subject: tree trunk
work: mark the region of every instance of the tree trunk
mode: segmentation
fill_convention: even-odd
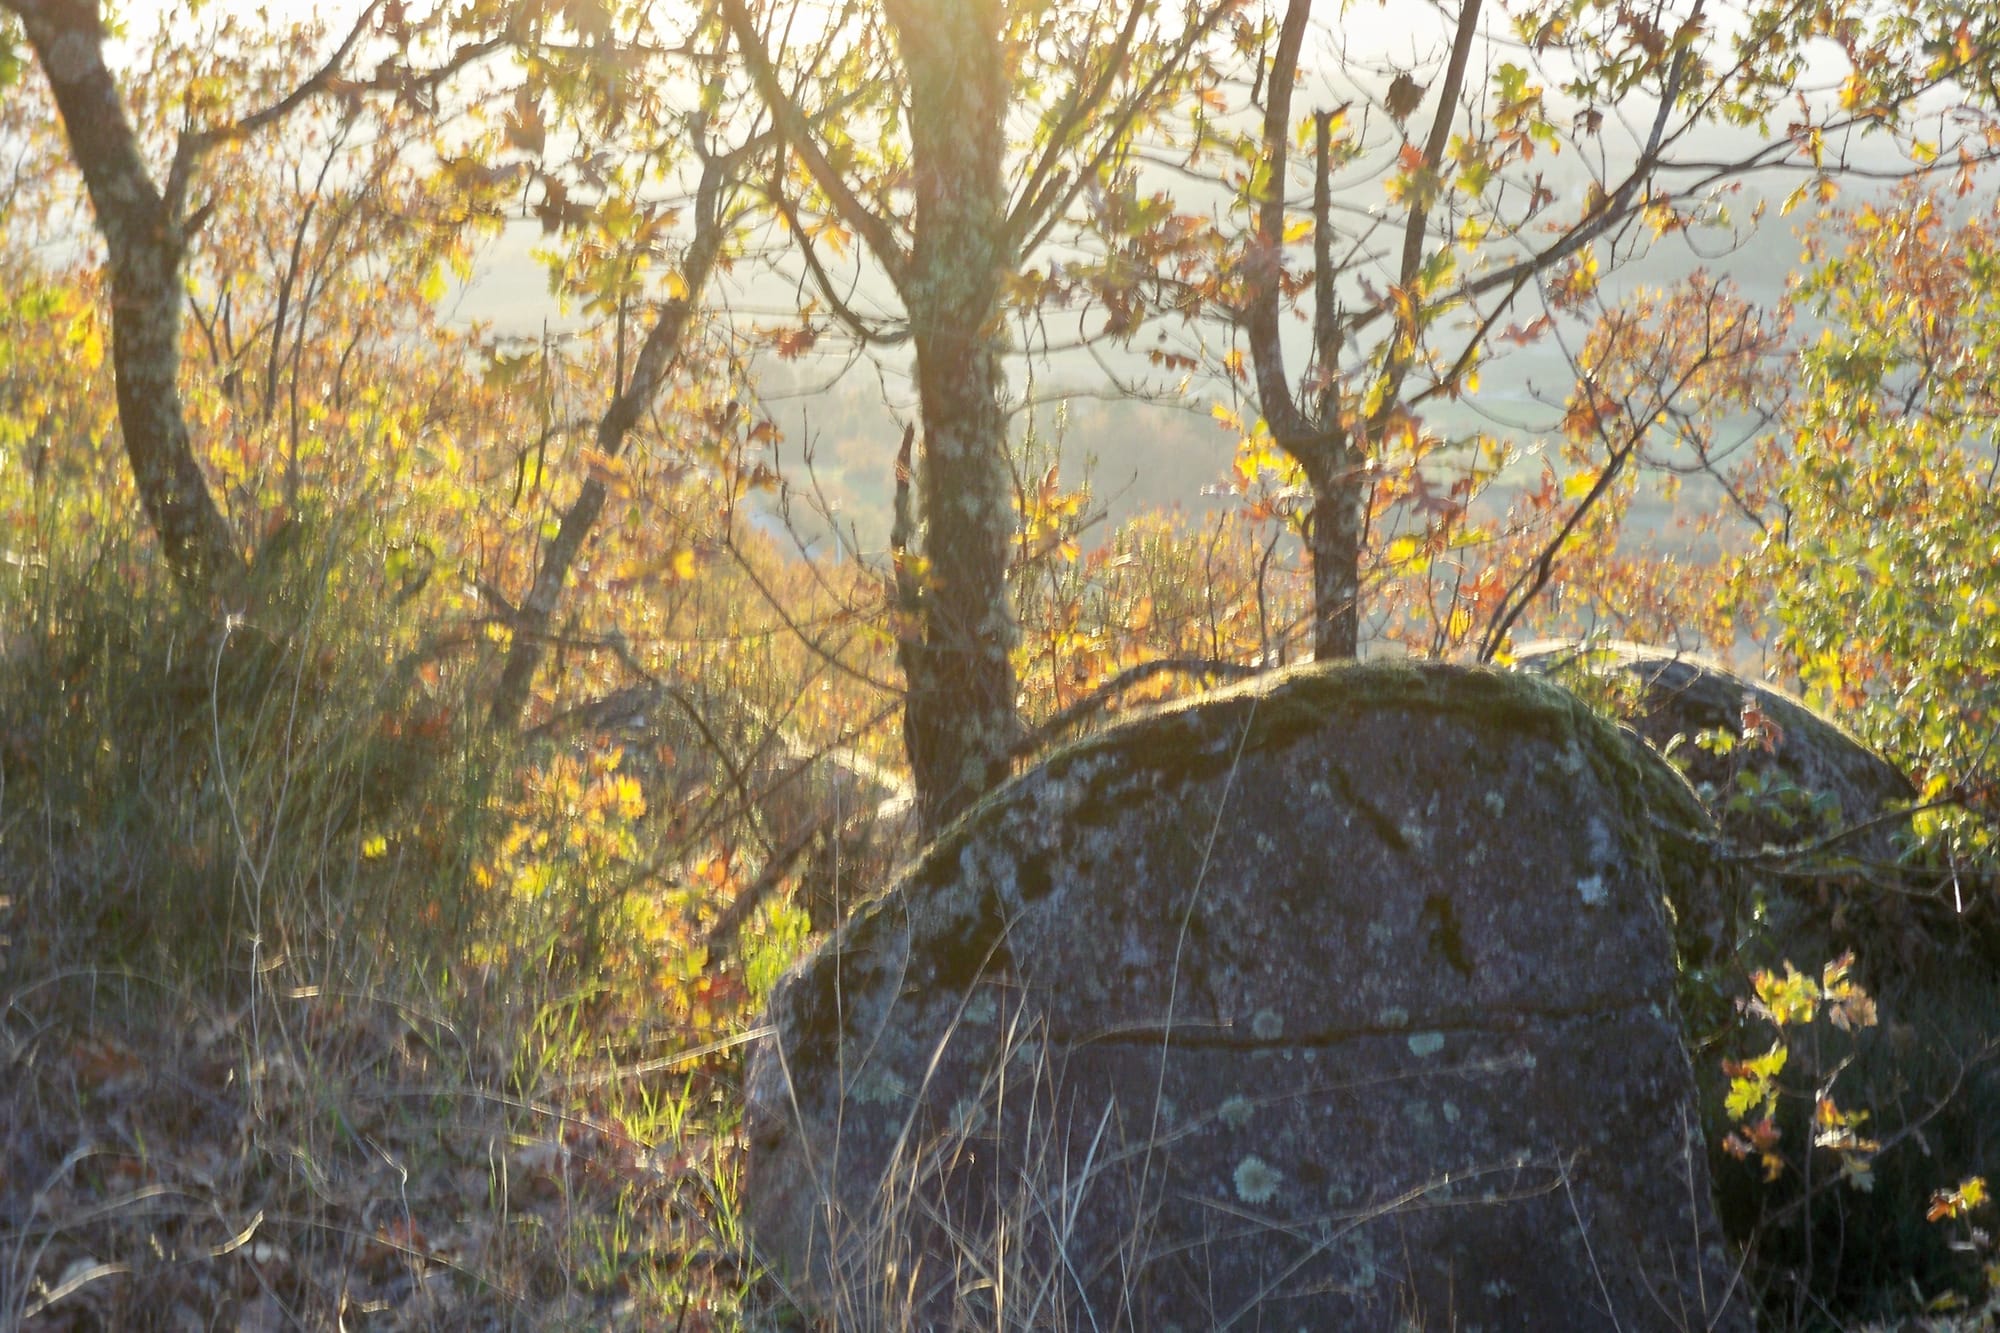
[[[1007,557],[1015,520],[1006,457],[1005,378],[998,304],[1001,277],[1010,265],[1003,160],[1007,95],[1001,7],[997,0],[888,0],[886,7],[908,72],[915,204],[912,251],[901,289],[913,330],[923,431],[916,475],[923,530],[919,625],[906,629],[900,652],[908,687],[904,726],[923,831],[934,833],[1007,775],[1019,723],[1011,650],[1017,637],[1006,589]]]
[[[1351,660],[1359,654],[1360,562],[1366,503],[1363,470],[1358,464],[1330,469],[1316,461],[1305,468],[1313,497],[1308,546],[1313,572],[1312,626],[1315,661]]]
[[[1251,297],[1242,321],[1252,354],[1260,406],[1276,445],[1302,466],[1314,497],[1307,542],[1313,573],[1312,632],[1316,661],[1350,660],[1358,655],[1361,551],[1368,504],[1366,459],[1340,420],[1339,363],[1341,345],[1331,243],[1330,203],[1331,113],[1317,113],[1314,212],[1315,272],[1314,362],[1308,384],[1296,393],[1286,373],[1280,323],[1290,111],[1300,53],[1312,11],[1312,0],[1289,0],[1270,67],[1263,138],[1271,170],[1268,192],[1259,202],[1256,232],[1245,266]]]
[[[904,640],[901,655],[908,686],[904,730],[924,831],[935,833],[1006,776],[1018,728],[1012,647],[1016,637],[1006,590],[1007,553],[1014,517],[1004,462],[1005,422],[998,400],[1003,381],[997,350],[970,336],[940,330],[916,339],[924,440],[918,487],[924,517],[920,640]]]
[[[705,170],[696,205],[696,230],[682,261],[683,294],[665,302],[636,359],[630,381],[619,389],[595,429],[596,448],[610,458],[622,452],[630,433],[682,354],[689,326],[720,255],[727,230],[717,195],[723,186],[713,159]],[[544,552],[536,580],[515,615],[511,648],[489,711],[489,724],[498,731],[516,726],[529,697],[534,676],[545,655],[548,630],[568,578],[605,505],[608,490],[601,480],[589,477],[564,515],[554,538]]]
[[[150,177],[114,80],[102,57],[105,35],[94,0],[4,0],[18,14],[58,106],[75,160],[83,173],[108,256],[112,306],[112,349],[121,434],[140,498],[172,572],[189,588],[200,593],[241,579],[245,560],[213,499],[192,448],[178,388],[184,242],[181,221]]]

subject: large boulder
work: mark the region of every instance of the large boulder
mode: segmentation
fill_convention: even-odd
[[[1684,784],[1566,693],[1533,679],[1452,667],[1376,664],[1295,671],[1124,724],[1060,752],[976,807],[779,987],[749,1075],[747,1212],[760,1248],[782,1280],[840,1325],[1201,1328],[1747,1328],[1711,1212],[1662,899],[1675,866],[1648,817],[1664,802],[1699,820]]]
[[[1739,1006],[1751,998],[1750,975],[1793,967],[1813,978],[1842,954],[1855,955],[1854,974],[1874,997],[1879,1023],[1847,1032],[1819,1020],[1809,1034],[1792,1033],[1789,1078],[1865,1116],[1865,1135],[1883,1145],[1861,1189],[1839,1184],[1836,1154],[1806,1149],[1816,1130],[1805,1121],[1815,1098],[1801,1094],[1782,1107],[1778,1122],[1792,1166],[1771,1181],[1755,1154],[1738,1163],[1718,1152],[1712,1165],[1731,1239],[1751,1247],[1750,1278],[1771,1306],[1809,1305],[1847,1317],[1879,1314],[1912,1294],[1980,1280],[1975,1252],[1953,1247],[1960,1234],[1925,1219],[1931,1197],[1973,1175],[2000,1175],[2000,953],[1992,889],[1902,862],[1905,821],[1895,817],[1917,794],[1902,771],[1796,699],[1699,656],[1622,642],[1547,643],[1520,649],[1515,660],[1603,703],[1632,727],[1639,749],[1666,753],[1685,771],[1724,839],[1711,880],[1732,890],[1676,899],[1684,956],[1703,955],[1684,981],[1683,1012],[1693,1014],[1708,1135],[1718,1150],[1736,1126],[1726,1112],[1723,1057],[1761,1054],[1779,1034]],[[1806,1179],[1809,1155],[1821,1187]]]

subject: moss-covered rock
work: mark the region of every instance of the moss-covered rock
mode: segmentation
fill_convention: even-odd
[[[1086,1305],[1096,1326],[1390,1328],[1399,1317],[1464,1329],[1576,1327],[1582,1312],[1629,1329],[1744,1326],[1710,1211],[1662,898],[1679,867],[1652,831],[1659,801],[1689,801],[1684,787],[1566,692],[1525,677],[1438,666],[1377,664],[1295,671],[1130,722],[1062,751],[977,806],[780,988],[751,1071],[749,1213],[772,1263],[842,1321],[978,1322],[1076,1322]]]
[[[1697,656],[1615,642],[1534,644],[1517,654],[1520,665],[1562,681],[1630,725],[1636,754],[1666,753],[1685,770],[1712,820],[1688,825],[1692,845],[1713,826],[1724,841],[1689,857],[1717,892],[1674,896],[1689,970],[1683,976],[1684,1011],[1690,1014],[1721,1212],[1732,1239],[1751,1248],[1747,1277],[1774,1309],[1811,1308],[1842,1319],[1877,1316],[1956,1284],[1978,1284],[1976,1255],[1951,1248],[1958,1232],[1925,1220],[1931,1196],[1973,1175],[2000,1176],[2000,944],[1993,936],[1991,890],[1898,864],[1903,823],[1894,817],[1917,793],[1897,767],[1800,701]],[[1817,979],[1826,964],[1849,952],[1880,1016],[1876,1026],[1843,1032],[1824,1020],[1790,1035],[1789,1097],[1778,1115],[1781,1149],[1792,1164],[1770,1181],[1757,1157],[1735,1161],[1719,1150],[1731,1129],[1722,1059],[1762,1054],[1780,1034],[1736,1003],[1750,998],[1752,973],[1792,966]],[[1883,1144],[1863,1189],[1837,1182],[1839,1158],[1807,1147],[1816,1130],[1806,1119],[1821,1091],[1845,1111],[1866,1113],[1864,1135]]]

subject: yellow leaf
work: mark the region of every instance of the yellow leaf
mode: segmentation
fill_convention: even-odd
[[[690,548],[675,552],[671,559],[671,567],[676,577],[682,580],[691,580],[696,574],[696,562],[695,553]]]
[[[387,842],[385,836],[378,834],[366,838],[362,845],[362,855],[365,860],[378,860],[387,854]]]
[[[589,477],[608,488],[620,486],[627,478],[629,470],[624,460],[591,448],[580,450],[580,459]]]
[[[626,820],[636,820],[645,814],[646,806],[642,790],[636,779],[621,774],[613,779],[612,789],[619,815]]]

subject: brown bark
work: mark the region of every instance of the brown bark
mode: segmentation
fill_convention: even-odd
[[[1314,500],[1307,543],[1312,564],[1313,586],[1312,626],[1315,661],[1350,661],[1358,656],[1360,612],[1360,567],[1368,497],[1365,471],[1357,464],[1330,475],[1316,462],[1305,469]],[[1305,451],[1293,450],[1295,457]]]
[[[915,347],[923,432],[916,481],[924,530],[920,629],[906,628],[900,654],[907,678],[905,734],[924,831],[935,832],[1006,776],[1018,729],[1012,649],[1016,636],[1006,586],[1008,540],[1015,522],[1006,465],[1005,378],[997,307],[1002,274],[1012,265],[1003,163],[1008,89],[998,0],[890,0],[884,5],[907,69],[915,210],[912,247],[900,286]]]
[[[31,47],[54,95],[76,163],[82,171],[107,252],[112,302],[112,350],[121,435],[140,498],[170,568],[185,586],[202,591],[239,579],[245,569],[243,555],[214,501],[192,448],[178,387],[184,234],[176,203],[163,195],[148,173],[137,138],[103,54],[105,34],[94,0],[0,0],[20,17]]]
[[[1341,417],[1337,362],[1340,346],[1331,261],[1329,119],[1319,117],[1314,209],[1316,258],[1314,391],[1295,393],[1286,368],[1280,332],[1280,285],[1292,92],[1313,0],[1292,0],[1281,23],[1267,90],[1264,141],[1270,164],[1270,190],[1261,202],[1247,272],[1250,297],[1242,322],[1250,347],[1261,409],[1275,443],[1302,466],[1314,497],[1307,542],[1313,568],[1312,634],[1316,660],[1347,660],[1357,656],[1359,637],[1359,569],[1367,500],[1366,460]]]

